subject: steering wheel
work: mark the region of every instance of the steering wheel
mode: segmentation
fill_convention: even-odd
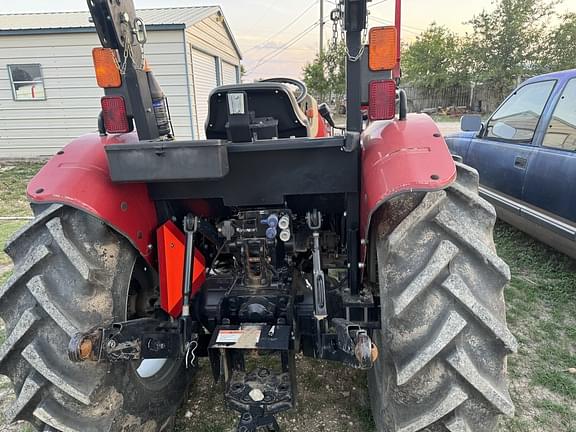
[[[275,83],[288,84],[297,87],[299,93],[296,98],[298,105],[304,101],[308,94],[307,86],[303,81],[295,79],[289,78],[285,78],[281,77],[279,78],[271,78],[262,80],[259,82],[271,82]]]

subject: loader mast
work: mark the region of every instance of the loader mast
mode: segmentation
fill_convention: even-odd
[[[395,25],[397,33],[396,49],[397,55],[397,62],[393,72],[393,76],[396,80],[401,78],[401,37],[402,31],[401,33],[402,25],[402,0],[396,0],[395,15]]]
[[[360,60],[363,50],[362,34],[366,30],[367,24],[367,0],[346,0],[344,12],[345,17],[344,28],[346,32],[347,60],[347,129],[351,132],[361,132],[363,124],[361,109],[362,62]]]
[[[118,64],[122,77],[122,85],[118,88],[106,88],[105,92],[107,96],[122,96],[125,100],[128,117],[134,121],[140,140],[154,140],[160,137],[153,106],[152,96],[145,67],[143,47],[146,42],[146,31],[144,23],[137,16],[134,5],[132,0],[111,1],[105,0],[86,0],[102,46],[114,50],[117,57]]]

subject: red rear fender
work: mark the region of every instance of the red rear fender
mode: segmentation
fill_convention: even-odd
[[[367,239],[369,232],[371,218],[375,211],[390,198],[406,192],[442,190],[449,186],[456,178],[456,168],[448,148],[436,125],[428,115],[408,115],[407,121],[382,121],[371,123],[362,136],[363,153],[362,161],[361,235]]]
[[[102,137],[97,134],[89,134],[74,140],[48,162],[29,183],[27,193],[31,202],[44,204],[51,203],[61,203],[85,211],[102,220],[128,238],[146,259],[151,263],[153,255],[152,250],[155,230],[157,226],[157,218],[154,204],[149,198],[146,184],[115,184],[110,180],[107,160],[104,148],[106,144],[117,144],[138,142],[137,134],[131,134]]]

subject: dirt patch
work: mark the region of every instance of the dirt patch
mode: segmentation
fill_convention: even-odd
[[[277,418],[282,430],[286,432],[359,432],[370,432],[375,430],[371,417],[367,389],[366,372],[346,368],[336,363],[307,359],[298,354],[297,365],[298,405],[296,409],[280,414]],[[223,384],[214,384],[208,363],[204,361],[202,369],[195,378],[189,400],[181,410],[176,429],[179,432],[233,432],[240,415],[225,408],[223,395],[224,391]]]

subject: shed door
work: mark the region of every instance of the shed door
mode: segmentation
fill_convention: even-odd
[[[196,122],[199,139],[205,139],[205,122],[208,116],[208,101],[210,92],[218,85],[217,79],[216,58],[199,50],[192,49],[193,72],[195,101],[196,109]]]
[[[237,66],[223,61],[222,64],[222,68],[223,84],[226,85],[237,84],[238,82],[237,71]]]

